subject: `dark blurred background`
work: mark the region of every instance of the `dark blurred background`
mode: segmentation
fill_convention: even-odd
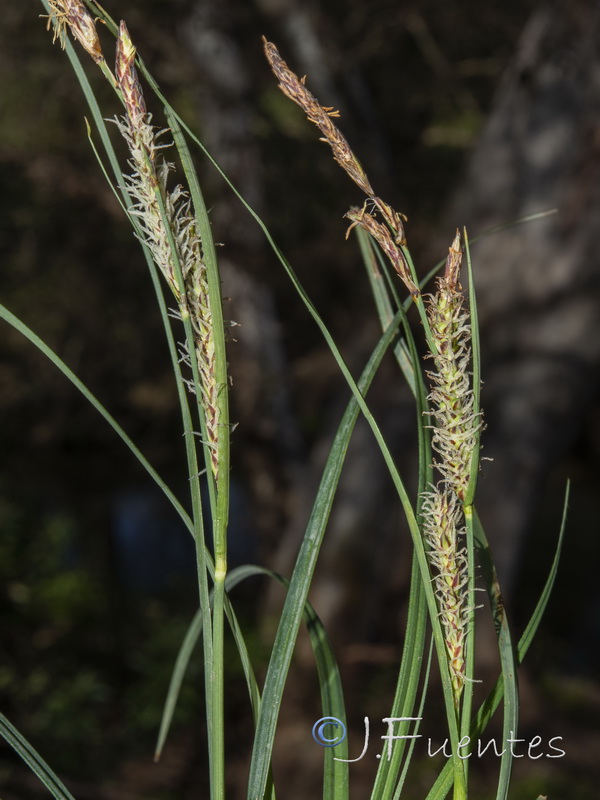
[[[279,91],[262,54],[260,36],[269,37],[323,103],[341,109],[341,126],[379,195],[406,214],[409,246],[421,275],[446,254],[456,225],[468,224],[471,235],[555,207],[558,214],[490,236],[473,247],[482,328],[486,461],[480,488],[480,512],[493,546],[515,630],[521,632],[541,590],[554,551],[566,478],[573,480],[568,531],[556,593],[523,673],[523,736],[562,736],[566,758],[518,761],[514,797],[589,798],[598,784],[600,609],[597,590],[600,331],[600,296],[597,237],[600,214],[600,77],[598,4],[590,1],[476,3],[284,0],[105,0],[108,13],[126,19],[132,38],[161,87],[267,224],[304,283],[356,374],[377,340],[378,328],[355,242],[344,240],[346,209],[364,200],[297,109]],[[196,606],[190,541],[161,496],[127,450],[69,383],[17,333],[3,323],[0,332],[0,708],[40,750],[80,800],[183,799],[206,789],[199,659],[193,664],[161,764],[150,765],[153,743],[174,656]],[[0,1],[0,300],[47,341],[101,399],[186,504],[187,487],[177,402],[161,323],[141,252],[95,161],[84,132],[87,109],[66,57],[46,32],[40,3]],[[238,322],[229,347],[234,421],[232,562],[257,561],[289,574],[329,444],[349,396],[333,360],[257,227],[200,153],[197,162],[222,260],[226,317]],[[359,423],[326,540],[312,598],[333,637],[349,695],[348,716],[359,728],[366,713],[375,721],[386,715],[401,643],[409,567],[408,537],[384,467],[368,431]],[[314,679],[303,639],[284,708],[277,757],[291,799],[319,791],[319,750],[310,737],[310,722],[320,716]],[[414,411],[390,360],[372,390],[372,406],[410,482],[414,480]],[[242,797],[251,721],[239,668],[232,654],[228,689],[232,796]],[[258,580],[235,594],[260,665],[281,598]],[[44,797],[44,791],[5,746],[0,748],[1,800]],[[120,110],[98,71],[81,55],[108,118]],[[494,759],[475,773],[477,797],[493,796]],[[353,764],[356,798],[365,796],[374,764]],[[419,798],[431,777],[425,763],[412,791]],[[481,676],[494,668],[493,653],[484,651]],[[111,36],[101,31],[106,54],[113,50]],[[159,125],[161,109],[148,99]]]

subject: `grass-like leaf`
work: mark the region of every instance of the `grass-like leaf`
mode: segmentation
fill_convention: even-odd
[[[258,800],[263,797],[269,768],[277,720],[285,683],[316,562],[333,502],[350,438],[360,410],[358,401],[354,397],[350,402],[339,427],[325,466],[320,485],[295,566],[277,631],[263,691],[263,698],[254,745],[248,788],[248,797],[252,800]],[[395,338],[400,318],[399,313],[383,336],[368,363],[358,384],[359,391],[365,393],[387,349]]]
[[[566,527],[570,487],[567,482],[560,528],[555,553],[548,575],[536,606],[518,643],[516,660],[517,666],[522,663],[532,643],[535,634],[538,629],[549,601],[558,571]],[[501,675],[473,718],[471,725],[471,740],[475,739],[481,735],[501,702],[504,691],[504,679]],[[448,761],[427,796],[426,800],[444,800],[452,785],[452,765]]]
[[[409,303],[404,304],[400,301],[389,268],[389,264],[372,238],[361,228],[357,226],[356,233],[381,325],[384,330],[395,312],[404,311],[402,319],[404,335],[394,347],[394,354],[400,369],[417,402],[417,422],[419,437],[419,478],[418,497],[431,480],[431,462],[430,434],[424,414],[427,404],[423,373],[411,329],[407,322],[406,313]],[[390,717],[412,717],[421,673],[418,667],[422,662],[427,622],[427,603],[417,559],[413,557],[407,620],[401,663]],[[392,796],[397,780],[399,792],[402,781],[398,777],[406,747],[406,740],[398,740],[389,759],[386,746],[382,753],[372,792],[372,800],[385,800]],[[405,735],[411,723],[407,720],[398,727],[398,735]]]
[[[473,412],[476,416],[480,414],[481,408],[480,400],[481,384],[481,356],[480,337],[475,285],[468,234],[464,228],[463,237],[466,256],[469,298],[471,333],[472,367],[472,382],[474,402],[473,407]],[[479,471],[480,461],[480,449],[481,427],[475,433],[475,444],[472,455],[470,480],[465,495],[464,505],[469,506],[473,503]]]
[[[56,800],[76,800],[64,785],[36,750],[10,722],[4,715],[0,713],[0,734],[22,759]]]
[[[501,668],[503,692],[503,737],[504,741],[517,734],[519,705],[518,701],[517,658],[513,644],[505,608],[487,539],[479,518],[474,516],[474,534],[480,562],[485,579],[497,636]],[[508,795],[512,765],[512,755],[509,748],[505,748],[500,763],[500,772],[497,793],[497,800],[505,800]]]
[[[415,703],[421,674],[420,666],[423,660],[424,645],[427,628],[427,606],[421,573],[415,556],[413,555],[408,611],[401,663],[393,701],[389,716],[397,718],[414,716]],[[407,740],[397,740],[392,751],[391,759],[387,756],[387,742],[383,748],[371,796],[371,800],[387,800],[393,796],[395,786],[397,782],[405,752]],[[398,736],[407,735],[411,723],[407,721],[398,726]],[[424,681],[422,707],[428,682],[426,674]],[[431,651],[428,663],[431,663]],[[421,717],[420,711],[416,716]]]
[[[391,321],[395,313],[401,306],[396,295],[394,305],[390,294],[389,271],[387,263],[382,260],[380,251],[376,246],[375,241],[360,227],[356,227],[355,230],[361,254],[370,285],[382,330],[385,330]],[[416,395],[416,382],[414,366],[411,357],[405,338],[401,338],[394,346],[394,354],[403,375],[412,393]]]
[[[304,607],[303,618],[306,624],[317,667],[322,700],[322,712],[324,716],[331,716],[344,721],[346,717],[343,694],[338,666],[330,643],[324,628],[313,607],[307,602]],[[171,723],[186,671],[202,630],[202,614],[198,611],[191,622],[177,657],[163,711],[155,756],[156,761],[162,752]],[[345,740],[334,748],[324,748],[324,788],[323,797],[332,800],[344,800],[348,795],[348,764],[343,759],[347,759],[347,741]],[[290,582],[271,570],[255,565],[244,565],[229,571],[225,582],[227,593],[244,580],[258,576],[266,576],[277,581],[287,589]],[[249,687],[255,721],[258,716],[260,697],[254,673],[244,644],[245,659],[243,665]]]
[[[20,333],[39,349],[48,360],[55,365],[109,424],[160,488],[171,503],[188,529],[193,534],[193,526],[189,515],[171,490],[130,438],[124,430],[95,396],[56,353],[24,323],[5,307],[0,304],[0,317]]]

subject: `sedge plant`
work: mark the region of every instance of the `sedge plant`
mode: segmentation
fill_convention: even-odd
[[[346,213],[356,235],[383,333],[358,379],[352,376],[327,327],[265,225],[242,198],[332,352],[352,394],[330,450],[292,573],[282,577],[263,566],[249,565],[229,570],[227,560],[230,460],[229,380],[218,261],[199,180],[190,151],[191,145],[213,164],[233,191],[240,196],[190,128],[165,99],[139,55],[125,21],[118,23],[94,0],[41,0],[49,29],[66,50],[90,108],[89,140],[142,248],[155,287],[169,345],[182,416],[192,512],[190,516],[119,425],[55,353],[7,309],[0,307],[1,316],[44,352],[98,410],[161,487],[186,524],[196,546],[199,609],[177,656],[158,739],[156,758],[162,753],[187,666],[200,641],[203,665],[211,800],[225,799],[224,636],[229,626],[243,667],[254,724],[253,742],[249,742],[248,800],[286,796],[285,782],[280,789],[272,772],[272,756],[282,698],[300,625],[307,623],[318,673],[323,715],[333,726],[346,724],[343,687],[334,652],[308,595],[352,432],[359,415],[364,415],[383,455],[410,531],[413,553],[410,596],[403,647],[389,718],[400,722],[393,741],[385,742],[371,791],[371,800],[397,800],[406,789],[414,753],[411,724],[421,718],[434,655],[441,681],[451,754],[425,795],[428,800],[469,797],[469,760],[462,756],[469,742],[481,735],[498,706],[502,705],[504,738],[516,737],[518,725],[517,667],[529,647],[547,602],[556,572],[560,547],[532,618],[519,642],[512,641],[487,541],[474,506],[483,419],[480,403],[480,366],[477,313],[468,235],[457,230],[433,289],[418,278],[407,244],[404,216],[376,194],[367,175],[336,123],[339,113],[320,104],[271,43],[263,40],[265,56],[284,94],[304,111],[331,149],[334,159],[366,196],[365,204]],[[399,380],[406,380],[415,398],[419,435],[418,494],[412,499],[367,402],[367,392],[388,349],[396,356]],[[253,575],[266,575],[286,586],[286,594],[262,687],[256,680],[253,662],[229,592],[235,585]],[[501,673],[479,709],[473,703],[476,588],[486,592],[497,629]],[[351,788],[347,742],[341,737],[338,746],[323,749],[323,800],[347,800]],[[73,797],[21,733],[2,715],[0,731],[57,800]],[[115,108],[101,111],[97,102],[93,69],[107,80],[115,95]],[[500,800],[509,796],[512,755],[508,749],[502,755],[495,795]],[[145,94],[153,93],[164,108],[165,120],[154,120],[147,110]],[[421,322],[422,342],[415,341],[407,316],[413,306]],[[173,158],[185,175],[185,185],[173,185]],[[128,153],[125,164],[118,161],[115,138],[123,140]],[[203,514],[201,480],[207,482],[210,516]],[[106,38],[114,37],[114,45],[102,45],[98,33],[100,21]],[[83,67],[79,57],[91,58],[92,72]],[[331,743],[331,727],[318,730]],[[480,562],[485,582],[477,588]],[[204,529],[206,518],[211,519],[210,537]]]

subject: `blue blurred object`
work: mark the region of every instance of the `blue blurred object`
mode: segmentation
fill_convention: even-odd
[[[181,578],[195,582],[196,568],[195,548],[192,538],[180,519],[161,493],[151,485],[131,487],[116,494],[111,504],[111,525],[118,578],[121,585],[141,593],[161,593],[173,587],[174,583]],[[229,564],[233,566],[253,560],[255,555],[255,537],[249,519],[248,506],[244,491],[238,484],[232,482],[229,528]],[[212,547],[210,517],[207,512],[205,522],[205,531],[208,546]],[[203,490],[203,507],[208,510],[208,493]]]

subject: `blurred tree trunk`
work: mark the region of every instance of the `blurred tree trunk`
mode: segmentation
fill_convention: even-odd
[[[484,384],[481,395],[489,430],[484,434],[485,454],[494,460],[484,466],[478,503],[507,587],[513,586],[522,547],[541,488],[551,469],[574,439],[597,390],[600,367],[600,255],[597,232],[600,221],[600,60],[599,39],[600,5],[594,0],[545,0],[532,15],[520,39],[514,61],[503,80],[491,116],[470,161],[466,177],[455,200],[450,217],[451,224],[466,225],[473,235],[496,225],[555,207],[559,213],[488,237],[473,247],[482,330]],[[548,533],[548,547],[553,548],[559,519]]]

